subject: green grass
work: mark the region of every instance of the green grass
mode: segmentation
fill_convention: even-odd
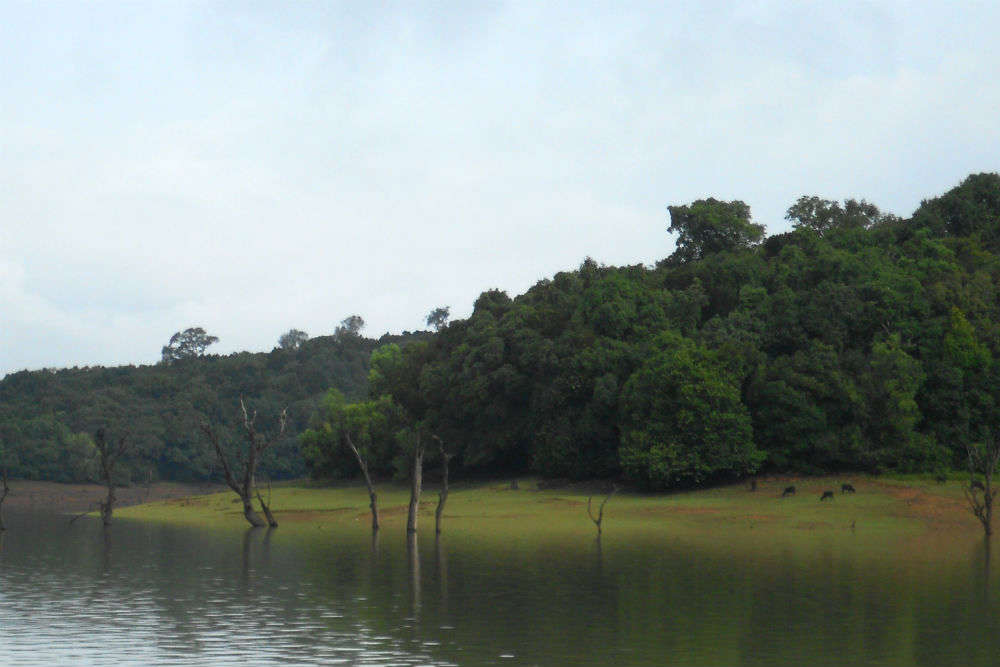
[[[959,481],[941,484],[925,479],[890,479],[853,476],[762,480],[754,493],[739,485],[670,494],[618,493],[607,504],[603,526],[605,542],[669,538],[710,548],[729,549],[735,541],[749,549],[814,549],[834,541],[875,554],[907,548],[911,557],[920,557],[959,544],[964,550],[982,531],[965,506]],[[587,515],[587,492],[578,487],[540,490],[536,479],[521,479],[518,490],[510,490],[509,482],[460,485],[451,490],[445,513],[445,534],[461,534],[465,541],[543,542],[596,536],[596,530]],[[274,487],[270,502],[283,532],[313,533],[318,530],[367,533],[370,523],[367,492],[362,485],[323,487],[304,482]],[[151,521],[229,531],[244,530],[247,526],[235,494],[228,492],[128,507],[115,513],[123,519]],[[409,491],[405,485],[380,485],[379,496],[383,533],[404,532]],[[420,527],[424,535],[433,535],[436,489],[426,489],[421,502]],[[858,489],[856,494],[840,493],[840,482],[849,481]],[[781,490],[794,483],[798,491],[793,497],[781,498]],[[835,490],[833,501],[819,501],[822,491]],[[595,514],[603,495],[594,495]]]

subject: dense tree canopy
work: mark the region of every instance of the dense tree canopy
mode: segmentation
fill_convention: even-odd
[[[1000,198],[993,197],[996,175],[979,175],[939,198],[924,202],[911,219],[896,218],[863,201],[802,197],[788,211],[794,230],[764,239],[746,204],[709,199],[670,209],[678,250],[655,268],[602,266],[588,259],[576,271],[557,274],[513,299],[495,289],[481,294],[469,319],[453,322],[427,342],[401,350],[379,349],[373,362],[373,398],[388,390],[429,429],[448,435],[459,470],[490,472],[532,470],[544,475],[578,478],[620,476],[651,489],[739,478],[763,470],[814,472],[837,470],[934,470],[963,464],[967,445],[984,436],[981,424],[996,418],[996,361],[1000,336],[1000,260],[984,243],[999,227]],[[395,382],[378,377],[378,367],[391,359]]]
[[[924,201],[909,219],[896,218],[863,201],[801,197],[788,211],[793,230],[766,238],[743,202],[708,199],[669,209],[678,250],[656,266],[608,267],[587,259],[574,271],[561,272],[514,298],[497,289],[481,293],[470,316],[421,335],[371,341],[359,335],[363,319],[347,318],[334,336],[308,340],[261,355],[204,356],[156,367],[19,372],[0,382],[0,445],[14,475],[60,479],[82,478],[93,452],[86,434],[113,418],[131,420],[139,458],[130,463],[134,472],[149,464],[163,477],[205,477],[213,474],[210,453],[194,444],[188,415],[201,412],[222,423],[240,394],[254,398],[265,415],[289,406],[289,436],[303,432],[300,454],[291,436],[266,463],[267,475],[295,475],[307,469],[316,477],[356,475],[357,465],[341,440],[345,433],[362,446],[376,476],[404,476],[407,450],[418,436],[438,438],[447,445],[456,474],[502,474],[530,471],[549,477],[624,479],[647,488],[671,488],[735,479],[762,471],[927,471],[963,466],[970,446],[1000,429],[1000,176],[979,173],[940,197]]]
[[[687,205],[668,207],[671,219],[668,232],[677,233],[676,250],[672,258],[678,261],[699,260],[712,253],[735,250],[752,246],[764,237],[765,226],[751,222],[750,207],[741,201],[725,202],[710,198]]]
[[[198,431],[201,420],[217,425],[223,445],[241,443],[241,420],[235,407],[243,397],[262,414],[261,428],[268,431],[276,425],[264,422],[263,415],[273,419],[288,407],[288,430],[262,460],[261,474],[275,478],[301,476],[306,470],[297,439],[331,385],[353,400],[365,397],[370,353],[382,343],[406,343],[425,334],[384,337],[381,342],[356,336],[322,336],[303,341],[296,348],[278,348],[269,353],[197,356],[170,365],[80,368],[12,373],[0,382],[0,452],[13,477],[73,481],[95,479],[96,471],[92,434],[99,428],[130,434],[131,451],[120,467],[123,480],[155,478],[185,480],[220,478],[214,452]]]

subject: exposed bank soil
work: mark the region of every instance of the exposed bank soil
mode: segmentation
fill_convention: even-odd
[[[903,506],[894,515],[919,518],[925,521],[940,525],[952,525],[963,526],[974,520],[965,499],[946,496],[917,487],[903,486],[876,482],[871,485],[876,486],[880,492],[884,493],[902,502]]]
[[[82,512],[89,509],[97,509],[98,502],[105,497],[106,491],[105,487],[93,484],[64,484],[51,482],[11,480],[10,485],[11,492],[4,502],[4,509],[32,509],[62,512]],[[216,484],[187,484],[171,482],[158,482],[149,486],[137,485],[116,488],[117,507],[122,507],[155,501],[180,499],[222,491],[226,487]]]

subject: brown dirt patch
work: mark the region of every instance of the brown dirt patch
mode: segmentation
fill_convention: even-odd
[[[79,512],[97,507],[97,502],[105,497],[106,491],[104,487],[96,484],[66,484],[38,481],[12,480],[10,483],[11,493],[5,501],[5,508],[46,510],[60,512]],[[135,485],[116,489],[117,507],[123,507],[161,500],[178,501],[193,496],[216,493],[226,488],[216,484],[186,484],[171,482],[158,482],[147,487],[143,485]]]
[[[919,487],[899,486],[885,483],[873,482],[872,486],[877,487],[879,491],[901,502],[902,506],[897,510],[891,513],[896,516],[917,518],[937,524],[963,524],[967,522],[971,515],[965,500],[946,496]]]

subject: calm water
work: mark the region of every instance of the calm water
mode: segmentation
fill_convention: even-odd
[[[802,549],[779,546],[740,553],[701,547],[666,536],[606,537],[602,546],[589,539],[501,540],[446,535],[440,543],[425,534],[415,550],[386,530],[376,546],[359,529],[338,535],[322,529],[217,533],[120,521],[107,532],[85,519],[70,527],[65,518],[41,515],[9,516],[0,554],[0,663],[11,665],[227,665],[264,664],[431,665],[1000,665],[1000,585],[982,543],[970,543],[967,556],[948,560],[879,558],[842,549],[835,541]]]

